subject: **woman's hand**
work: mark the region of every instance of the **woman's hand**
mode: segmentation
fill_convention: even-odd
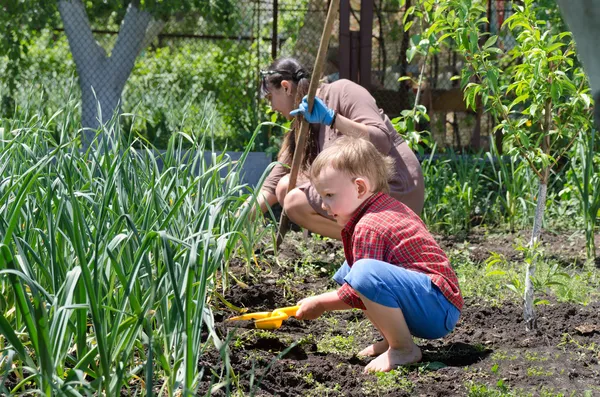
[[[312,320],[317,318],[321,316],[325,312],[325,308],[320,299],[321,295],[317,296],[306,298],[298,302],[298,304],[300,307],[297,311],[295,317],[300,320]]]
[[[316,97],[314,99],[312,111],[309,114],[308,109],[308,105],[307,96],[305,96],[299,106],[299,108],[291,111],[290,115],[294,117],[301,113],[306,121],[310,123],[317,123],[324,124],[330,126],[334,120],[335,112],[334,110],[327,107],[327,106],[320,98]]]

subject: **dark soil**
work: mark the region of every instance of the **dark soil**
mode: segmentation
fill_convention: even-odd
[[[432,341],[418,340],[424,356],[420,364],[402,368],[389,375],[362,374],[363,368],[370,359],[357,357],[355,352],[381,338],[359,310],[329,313],[314,321],[286,320],[280,329],[272,331],[254,330],[251,322],[233,325],[222,321],[233,314],[229,309],[217,310],[216,319],[221,336],[231,338],[228,351],[231,366],[239,381],[229,389],[265,396],[361,396],[370,395],[393,396],[453,396],[493,394],[474,394],[478,390],[509,390],[519,395],[573,395],[600,396],[600,301],[586,306],[557,302],[549,295],[550,304],[538,306],[538,329],[526,333],[520,305],[510,302],[492,307],[472,299],[467,301],[460,320],[454,332],[442,339]],[[258,312],[293,305],[302,297],[326,291],[335,287],[328,277],[343,259],[339,242],[306,240],[298,233],[288,237],[276,263],[261,262],[262,271],[253,277],[248,288],[232,287],[225,298],[232,304]],[[514,255],[514,236],[489,238],[476,235],[468,238],[472,254],[487,258],[491,251]],[[581,241],[574,243],[567,238],[549,237],[545,244],[548,253],[564,259],[571,264],[582,257]],[[203,380],[206,392],[211,381],[223,366],[220,353],[212,349],[206,354],[202,363],[206,370]],[[441,245],[448,249],[464,242],[442,237]],[[226,394],[224,387],[214,395]],[[342,343],[351,339],[351,345]]]

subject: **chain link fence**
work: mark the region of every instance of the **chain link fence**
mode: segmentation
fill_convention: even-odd
[[[329,4],[327,0],[256,0],[241,2],[224,2],[230,8],[163,15],[139,10],[133,7],[90,17],[82,1],[58,1],[61,25],[42,33],[35,45],[30,47],[28,68],[20,74],[20,92],[15,93],[17,106],[30,94],[32,84],[44,94],[36,96],[51,112],[74,94],[68,90],[78,86],[81,103],[81,122],[86,127],[94,128],[111,117],[115,109],[137,116],[121,118],[126,128],[132,129],[159,147],[164,146],[172,132],[210,131],[219,146],[235,150],[244,149],[257,125],[268,117],[266,103],[260,99],[258,89],[259,71],[267,67],[274,57],[292,56],[312,70]],[[391,8],[382,0],[373,0],[371,50],[358,56],[370,56],[370,79],[368,85],[379,106],[392,118],[414,105],[416,87],[412,83],[397,81],[403,75],[419,76],[420,65],[418,58],[409,65],[405,59],[411,33],[403,30],[404,8]],[[462,69],[462,60],[451,50],[430,58],[426,67],[426,87],[422,91],[422,102],[435,115],[428,127],[442,146],[467,146],[476,115],[466,112],[459,87],[450,79]],[[339,78],[343,65],[340,48],[340,19],[335,23],[323,76],[331,80]],[[511,1],[489,0],[490,31],[494,34],[511,12]],[[361,0],[350,0],[348,22],[353,41],[361,27]],[[277,141],[277,133],[270,130],[256,141],[254,150],[272,150]],[[507,47],[514,45],[514,38],[500,35],[501,43]]]

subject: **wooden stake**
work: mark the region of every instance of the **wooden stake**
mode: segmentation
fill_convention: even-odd
[[[307,101],[308,101],[308,111],[312,111],[314,100],[319,83],[320,77],[330,40],[333,26],[338,9],[340,0],[331,0],[317,55],[314,66],[310,82]],[[300,127],[300,131],[296,138],[296,145],[292,162],[287,193],[295,188],[298,174],[301,166],[307,140],[309,123],[302,119]],[[289,219],[283,210],[281,215],[276,244],[276,248],[278,248],[289,229],[290,223]]]

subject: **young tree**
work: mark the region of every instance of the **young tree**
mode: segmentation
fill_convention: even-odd
[[[462,70],[461,81],[467,105],[475,108],[478,100],[496,120],[495,130],[503,132],[506,154],[518,156],[527,163],[538,178],[538,191],[532,233],[529,246],[533,247],[541,235],[543,217],[546,204],[547,190],[553,168],[572,145],[579,131],[589,129],[589,111],[591,102],[586,77],[576,63],[573,41],[569,32],[561,32],[558,24],[537,16],[540,11],[532,0],[524,0],[521,5],[512,4],[515,11],[503,24],[515,41],[514,47],[506,52],[497,44],[499,36],[487,34],[487,2],[482,0],[452,0],[436,6],[429,0],[421,0],[428,12],[432,13],[434,22],[428,32],[428,40],[437,44],[449,41],[464,57],[466,67]],[[524,313],[527,329],[536,328],[532,279],[535,274],[535,261],[528,261],[525,280]]]

